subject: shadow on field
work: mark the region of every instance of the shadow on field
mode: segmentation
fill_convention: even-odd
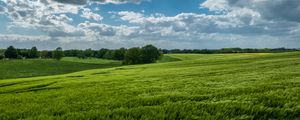
[[[75,76],[66,76],[69,78],[81,78],[85,76],[83,75],[79,75]]]

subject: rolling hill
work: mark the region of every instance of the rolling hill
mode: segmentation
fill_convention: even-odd
[[[289,52],[291,53],[261,54],[216,54],[212,55],[180,54],[172,54],[166,55],[163,62],[152,64],[123,66],[108,68],[88,70],[68,74],[27,78],[23,78],[0,80],[0,119],[77,119],[189,119],[300,119],[300,52]]]

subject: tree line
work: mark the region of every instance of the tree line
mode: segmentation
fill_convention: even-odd
[[[287,52],[296,51],[300,51],[300,49],[296,49],[280,48],[275,48],[271,49],[267,48],[262,49],[244,48],[225,48],[221,49],[182,49],[174,49],[170,50],[164,49],[161,51],[165,54],[180,53],[187,53],[204,54],[216,54],[233,53],[272,53]]]
[[[33,47],[30,49],[20,49],[13,47],[15,46],[10,46],[6,49],[4,49],[0,50],[0,59],[28,59],[45,58],[51,58],[59,60],[63,57],[63,51],[61,47],[56,48],[55,50],[49,51],[46,50],[42,51],[38,51],[37,47]]]
[[[159,49],[152,45],[148,45],[141,47],[135,47],[127,49],[126,48],[112,49],[108,49],[104,48],[97,50],[90,49],[82,50],[74,49],[68,50],[64,50],[60,47],[53,50],[45,50],[39,51],[36,46],[29,49],[20,49],[10,46],[6,49],[0,49],[0,59],[30,59],[41,58],[48,59],[50,58],[58,60],[62,59],[62,57],[77,57],[82,59],[93,58],[109,59],[114,60],[119,60],[123,61],[123,64],[135,64],[152,63],[158,60],[163,54],[182,53],[206,54],[213,54],[236,53],[272,53],[281,52],[300,51],[300,49],[296,49],[278,48],[270,49],[264,48],[266,49],[236,48],[210,49],[173,49],[169,50],[165,49]]]
[[[114,49],[105,49],[105,48],[98,50],[94,50],[90,49],[82,50],[75,49],[69,50],[64,50],[60,47],[59,47],[54,50],[44,50],[40,51],[36,48],[38,47],[33,47],[30,49],[19,49],[12,46],[10,46],[6,49],[4,50],[0,50],[0,59],[31,59],[42,58],[46,59],[51,58],[58,60],[62,59],[62,57],[77,57],[81,59],[94,58],[98,58],[115,60],[119,60],[123,61],[123,64],[138,64],[149,63],[153,63],[160,59],[163,54],[162,53],[158,48],[152,45],[145,45],[147,46],[139,47],[135,47],[127,49],[126,48]]]
[[[90,49],[82,50],[75,49],[69,50],[65,50],[64,52],[65,56],[70,57],[77,57],[82,59],[91,58],[111,59],[112,60],[122,60],[123,62],[123,64],[135,64],[152,63],[156,62],[159,58],[160,59],[163,54],[162,54],[161,50],[156,47],[152,45],[145,45],[147,46],[139,47],[135,47],[127,49],[126,48],[114,49],[109,49],[103,48],[99,50],[94,50]]]

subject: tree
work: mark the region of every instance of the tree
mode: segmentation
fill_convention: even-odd
[[[84,55],[89,58],[95,56],[93,54],[95,53],[91,50],[93,49],[87,49],[84,51]]]
[[[38,50],[36,47],[32,47],[29,53],[30,58],[38,58],[39,57]]]
[[[104,54],[105,55],[108,50],[109,52],[109,49],[101,48],[103,49],[100,49],[97,53],[96,57],[99,58],[104,58]]]
[[[17,49],[18,53],[18,57],[25,58],[30,58],[30,50],[26,49]]]
[[[81,54],[82,50],[72,49],[70,50],[65,50],[64,52],[64,56],[69,57],[77,57],[80,52]]]
[[[45,51],[41,51],[41,57],[44,58],[52,58],[52,56],[53,56],[51,51],[43,50]]]
[[[9,46],[5,52],[4,54],[6,58],[15,59],[19,56],[18,55],[17,48],[16,50],[13,46]]]
[[[126,51],[126,49],[124,48],[119,48],[121,49],[114,50],[113,53],[113,59],[116,60],[124,60],[125,55]]]
[[[114,50],[113,52],[113,50],[110,50],[106,51],[106,52],[103,56],[104,59],[113,59]]]
[[[160,53],[159,49],[152,45],[147,45],[143,47],[142,48],[142,57],[143,63],[153,63],[160,58],[162,54]]]
[[[84,51],[80,51],[77,55],[78,58],[82,59],[86,59],[87,58],[85,54],[84,55]]]
[[[142,50],[140,48],[136,47],[135,48],[131,48],[127,50],[125,54],[125,58],[123,62],[123,64],[138,64],[142,63],[142,59],[141,58],[142,54]]]
[[[63,51],[61,47],[57,47],[59,48],[56,48],[56,50],[54,50],[53,54],[53,58],[57,60],[61,60],[63,56],[64,56]]]
[[[167,54],[169,51],[166,49],[161,49],[160,52],[161,50],[163,54]]]

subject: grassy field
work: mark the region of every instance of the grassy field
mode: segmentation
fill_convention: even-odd
[[[53,75],[62,74],[81,71],[84,70],[102,68],[106,68],[120,66],[122,62],[118,61],[109,60],[95,59],[91,59],[81,60],[77,58],[63,58],[63,60],[62,61],[58,61],[50,59],[44,60],[46,59],[39,59],[17,60],[0,60],[0,79],[19,78],[38,76],[46,76]]]
[[[64,61],[71,62],[84,63],[102,65],[107,65],[108,67],[115,66],[120,66],[122,62],[120,61],[112,60],[102,59],[92,58],[82,59],[74,57],[65,57],[61,60]]]
[[[169,55],[161,63],[142,65],[125,66],[103,69],[88,70],[75,73],[43,77],[25,78],[5,80],[0,80],[0,119],[6,120],[23,119],[68,119],[72,120],[77,119],[156,119],[262,119],[300,119],[300,52],[294,52],[292,53],[264,54],[220,54],[212,55],[174,54]],[[174,62],[165,62],[170,60]]]

